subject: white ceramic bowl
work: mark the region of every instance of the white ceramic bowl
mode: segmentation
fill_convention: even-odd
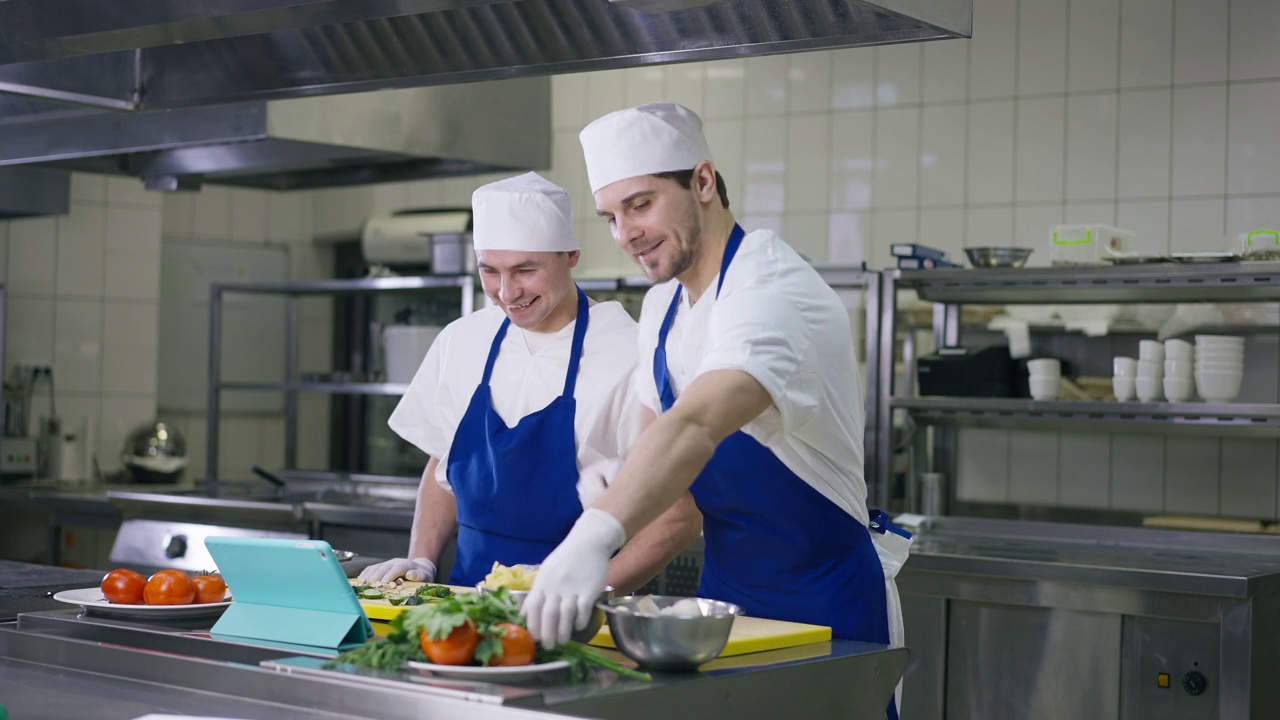
[[[1061,364],[1059,360],[1050,358],[1038,359],[1028,361],[1027,365],[1030,377],[1060,378],[1061,372]]]
[[[1152,340],[1142,340],[1139,344],[1139,360],[1149,360],[1157,362],[1162,362],[1165,358],[1165,349],[1163,344],[1158,341]]]
[[[1151,378],[1158,381],[1163,377],[1163,362],[1159,362],[1148,360],[1139,360],[1137,363],[1137,378]]]
[[[1198,371],[1195,376],[1197,392],[1204,400],[1212,402],[1230,402],[1238,396],[1241,387],[1243,375],[1242,373],[1223,373]]]
[[[1163,380],[1162,386],[1166,399],[1172,402],[1187,402],[1193,397],[1195,389],[1195,384],[1192,377],[1172,377],[1166,376]]]
[[[1195,364],[1195,372],[1209,372],[1218,373],[1243,374],[1243,364],[1239,362],[1220,362],[1198,361]]]
[[[1215,350],[1205,350],[1197,353],[1195,360],[1199,361],[1220,361],[1243,362],[1244,356],[1243,351],[1213,349]]]
[[[1163,364],[1165,378],[1175,377],[1191,381],[1193,374],[1194,362],[1189,360],[1172,360],[1166,359]]]
[[[1144,377],[1140,376],[1136,379],[1135,388],[1138,399],[1143,402],[1154,402],[1162,399],[1162,379],[1158,377]]]
[[[1196,338],[1196,344],[1197,350],[1203,349],[1226,348],[1238,348],[1242,349],[1244,345],[1244,337],[1228,336],[1197,335]]]
[[[1137,360],[1133,358],[1120,356],[1113,359],[1113,375],[1116,377],[1124,377],[1131,378],[1136,377],[1137,371]]]
[[[1193,360],[1195,348],[1192,344],[1186,341],[1178,339],[1172,339],[1165,342],[1165,360]]]
[[[1056,376],[1046,377],[1033,375],[1029,378],[1030,392],[1033,399],[1040,401],[1054,400],[1058,397],[1060,388],[1060,377]]]
[[[1135,396],[1135,377],[1115,376],[1113,379],[1113,392],[1117,401],[1124,402],[1133,400]]]

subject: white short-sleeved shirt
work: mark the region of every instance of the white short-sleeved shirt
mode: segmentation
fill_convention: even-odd
[[[691,308],[687,292],[682,294],[681,305],[666,342],[668,367],[677,398],[696,376],[713,370],[734,369],[748,373],[762,385],[774,401],[771,407],[742,429],[771,450],[795,474],[865,525],[868,521],[863,463],[864,399],[847,308],[816,271],[774,232],[762,230],[746,234],[716,298],[717,277]],[[678,284],[675,280],[654,287],[645,296],[640,323],[640,358],[653,358],[660,327]],[[660,413],[660,400],[648,362],[641,362],[635,374],[636,393],[643,406]]]
[[[606,302],[592,306],[574,393],[577,402],[574,426],[579,472],[592,466],[611,469],[585,474],[578,491],[586,507],[604,487],[584,487],[584,483],[610,481],[618,460],[635,442],[639,425],[639,408],[630,381],[636,362],[637,325],[618,302]],[[495,305],[453,321],[437,336],[405,394],[388,421],[392,430],[439,462],[436,479],[443,488],[452,491],[447,475],[448,455],[459,425],[482,378],[491,344],[505,316]],[[511,325],[502,343],[490,382],[494,409],[510,428],[527,415],[542,409],[563,392],[576,320],[556,333],[534,333]]]

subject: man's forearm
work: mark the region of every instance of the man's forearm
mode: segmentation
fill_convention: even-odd
[[[610,562],[606,583],[615,588],[615,593],[621,595],[633,592],[657,575],[672,559],[693,542],[701,531],[702,518],[691,497],[687,493],[658,518],[635,535]]]
[[[408,554],[408,558],[426,558],[438,566],[442,552],[456,528],[456,498],[439,485],[435,478],[438,461],[433,458],[428,464],[421,481],[416,502]]]

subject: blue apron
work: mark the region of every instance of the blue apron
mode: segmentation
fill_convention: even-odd
[[[456,559],[448,582],[469,587],[483,580],[496,560],[504,565],[539,564],[567,535],[583,509],[576,489],[579,477],[574,424],[576,405],[574,390],[589,320],[588,299],[579,288],[577,317],[563,393],[543,409],[523,417],[510,429],[492,407],[490,377],[511,319],[504,319],[492,342],[483,376],[457,429],[448,458],[447,475],[457,500],[458,535]]]
[[[748,615],[832,627],[834,637],[884,644],[890,643],[882,565],[866,527],[795,474],[764,445],[739,429],[723,441],[690,489],[704,520],[705,563],[697,595],[738,604]],[[678,286],[659,331],[652,369],[664,413],[676,400],[667,365],[666,340],[680,305],[682,288]],[[724,252],[716,297],[745,233],[736,224]],[[887,717],[897,720],[896,706],[891,699]]]

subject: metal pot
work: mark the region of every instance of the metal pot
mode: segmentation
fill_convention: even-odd
[[[180,479],[189,461],[185,437],[172,425],[159,420],[137,426],[126,438],[120,460],[133,482],[151,484],[173,484]]]

